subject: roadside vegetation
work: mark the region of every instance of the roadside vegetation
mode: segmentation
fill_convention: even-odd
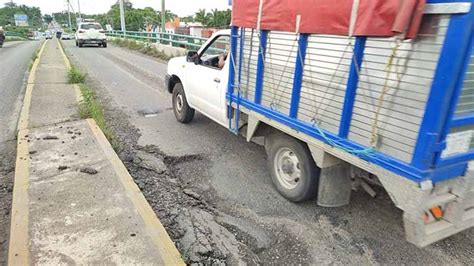
[[[38,59],[40,50],[42,49],[40,48],[38,48],[34,53],[29,64],[29,70],[30,72],[32,68],[35,61]]]
[[[82,96],[82,101],[80,102],[79,109],[81,119],[86,119],[90,118],[94,119],[97,124],[103,132],[106,137],[109,141],[116,152],[120,151],[120,145],[113,131],[107,124],[106,120],[105,113],[102,103],[99,99],[94,90],[85,84],[79,84],[80,89]]]
[[[7,36],[5,40],[5,42],[21,41],[26,41],[26,39],[19,37],[11,37]]]
[[[86,78],[86,74],[83,74],[80,70],[73,66],[72,66],[70,70],[68,72],[68,83],[71,84],[75,84],[84,83]]]
[[[133,50],[138,51],[144,54],[157,58],[164,60],[168,60],[173,57],[168,55],[167,55],[163,52],[158,50],[152,43],[121,38],[110,38],[109,41],[121,47],[127,48]]]
[[[87,75],[81,72],[80,69],[72,65],[68,73],[68,83],[78,85],[81,93],[82,99],[79,105],[79,114],[82,119],[94,119],[96,123],[102,131],[116,152],[119,152],[120,148],[120,144],[115,135],[112,129],[107,125],[105,113],[103,105],[93,89],[86,84],[85,85]],[[62,47],[62,43],[60,42],[60,43]]]

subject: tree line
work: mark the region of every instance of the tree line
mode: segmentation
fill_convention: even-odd
[[[162,26],[161,25],[162,12],[149,7],[141,9],[139,8],[134,8],[132,3],[126,3],[125,8],[125,19],[127,31],[137,31],[144,30],[146,25]],[[225,28],[229,27],[231,19],[231,10],[226,10],[222,11],[215,9],[208,12],[204,9],[201,9],[192,16],[188,16],[181,19],[184,22],[200,22],[206,27]],[[88,15],[83,15],[82,18],[89,18],[95,20],[104,26],[108,24],[115,30],[121,30],[120,17],[120,10],[118,4],[114,4],[108,12],[104,14]],[[55,20],[60,24],[68,24],[68,13],[61,12],[52,14]],[[166,9],[165,15],[165,21],[173,21],[177,15]],[[71,18],[74,29],[78,14],[71,13]],[[52,21],[52,17],[45,16],[45,21],[51,19]]]
[[[41,10],[37,7],[31,7],[24,5],[18,5],[12,2],[5,3],[3,8],[0,8],[0,26],[7,27],[12,27],[15,25],[14,14],[24,14],[28,16],[28,20],[29,26],[37,28],[43,25],[42,15]]]
[[[189,16],[182,18],[182,22],[199,22],[207,27],[222,28],[229,28],[231,21],[231,9],[223,10],[213,9],[209,12],[206,11],[206,9],[199,9],[193,16]]]

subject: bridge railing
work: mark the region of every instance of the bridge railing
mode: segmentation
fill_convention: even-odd
[[[119,38],[123,38],[130,39],[146,41],[163,44],[164,45],[170,45],[174,47],[178,47],[187,49],[192,50],[197,50],[208,40],[205,38],[187,35],[176,34],[156,32],[150,32],[128,31],[108,31],[107,36]]]
[[[25,36],[22,34],[17,32],[6,31],[5,34],[6,37],[12,37],[23,38],[24,40]]]

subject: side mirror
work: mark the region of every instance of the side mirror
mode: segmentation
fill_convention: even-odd
[[[197,51],[189,51],[186,58],[187,62],[192,62],[196,63],[198,59],[198,55]]]

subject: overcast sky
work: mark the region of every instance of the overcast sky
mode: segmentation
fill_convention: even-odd
[[[166,0],[166,8],[179,16],[184,16],[193,14],[200,8],[212,9],[217,8],[221,10],[224,9],[229,8],[228,4],[228,0]],[[64,0],[14,0],[15,3],[20,4],[24,4],[30,6],[36,6],[41,8],[43,14],[48,13],[59,12],[65,9]],[[88,14],[106,13],[117,0],[80,0],[81,12]],[[135,7],[139,8],[148,7],[152,7],[156,9],[161,9],[161,0],[131,0]],[[77,0],[70,0],[75,10],[77,11]],[[9,0],[0,0],[0,7],[3,7],[4,3],[11,1]]]

